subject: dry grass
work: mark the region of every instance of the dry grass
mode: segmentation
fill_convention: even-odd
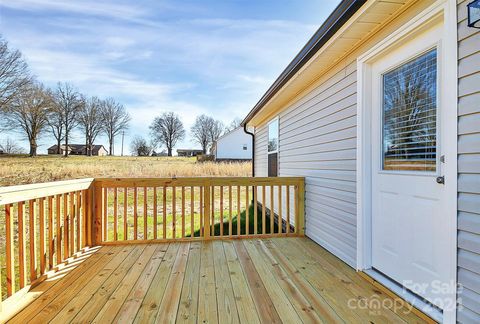
[[[91,177],[185,177],[208,176],[251,176],[251,163],[247,162],[231,163],[220,163],[210,162],[196,163],[195,158],[164,157],[95,157],[73,156],[67,158],[56,156],[41,156],[36,158],[22,157],[0,157],[0,186],[4,186],[44,182]]]

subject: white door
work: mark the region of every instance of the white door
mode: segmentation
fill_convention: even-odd
[[[441,42],[432,42],[439,33],[434,29],[418,39],[405,43],[372,65],[372,243],[372,267],[413,292],[441,308],[441,292],[438,288],[438,283],[448,283],[448,260],[446,256],[448,229],[443,204],[446,184],[440,183],[444,164],[442,156],[442,130],[440,126],[442,111],[440,87],[441,63]]]

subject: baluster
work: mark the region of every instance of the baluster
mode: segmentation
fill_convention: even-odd
[[[143,208],[144,214],[143,212],[144,228],[143,230],[144,234],[144,239],[147,240],[148,240],[148,221],[147,223],[148,215],[148,192],[147,187],[144,187],[144,193],[143,198],[144,196],[143,204]]]
[[[14,243],[14,228],[13,205],[8,203],[5,207],[6,227],[6,268],[7,290],[7,295],[8,297],[15,293],[15,266]]]
[[[53,214],[54,216],[53,210],[54,206],[53,205],[53,196],[49,196],[48,199],[48,225],[49,223],[48,230],[48,235],[49,257],[49,264],[48,269],[50,270],[53,268],[54,262],[55,245],[53,227],[54,222],[53,221]]]
[[[175,239],[176,237],[176,187],[174,186],[172,186],[172,238]]]
[[[17,207],[18,215],[18,230],[19,244],[18,242],[19,250],[19,281],[20,289],[25,287],[27,281],[26,278],[26,264],[25,266],[26,261],[25,244],[26,244],[25,237],[25,228],[24,201],[18,203],[18,209]]]
[[[69,255],[69,234],[68,236],[69,231],[69,227],[68,208],[68,194],[66,193],[64,194],[63,195],[63,243],[63,251],[64,251],[63,255],[63,259],[62,261],[67,259]]]
[[[81,229],[80,224],[81,216],[80,212],[81,204],[80,190],[75,192],[76,197],[75,199],[76,203],[75,208],[76,206],[75,215],[75,224],[76,228],[75,245],[76,243],[75,250],[76,252],[80,251],[80,247]]]
[[[45,272],[46,264],[45,241],[45,213],[44,206],[45,198],[39,198],[39,240],[40,248],[39,246],[40,260],[40,273],[42,276]]]
[[[203,213],[205,217],[204,222],[205,227],[204,230],[204,237],[206,240],[210,239],[210,216],[211,210],[210,212],[211,204],[211,196],[210,189],[214,187],[211,187],[209,181],[206,181],[204,185],[204,211]]]
[[[229,203],[229,237],[232,237],[232,187],[233,186],[229,185],[229,190],[228,188],[229,195],[229,199],[228,197]]]
[[[181,211],[182,215],[181,214],[182,222],[182,230],[181,234],[183,239],[185,236],[185,188],[183,185],[181,191],[182,196],[181,198],[182,202],[181,209],[182,207]]]
[[[193,239],[195,230],[195,225],[194,212],[195,214],[194,205],[194,188],[195,187],[191,186],[190,191],[190,199],[191,217],[191,231],[190,235]]]
[[[288,184],[286,187],[286,233],[289,234],[290,232],[290,187]]]
[[[138,236],[138,221],[137,206],[138,202],[137,201],[137,187],[134,187],[134,211],[133,215],[134,219],[134,240],[137,240]]]
[[[56,239],[55,237],[56,243],[56,257],[57,261],[56,263],[57,265],[61,263],[62,259],[62,236],[61,215],[61,196],[60,194],[56,196]]]
[[[272,184],[270,187],[270,227],[271,225],[270,233],[273,234],[274,234],[274,214],[275,216],[274,209],[274,187]]]
[[[212,186],[211,189],[211,196],[210,194],[208,198],[211,200],[211,213],[209,217],[210,217],[210,236],[214,237],[215,235],[214,228],[215,218],[215,186]]]
[[[204,190],[203,186],[200,186],[200,237],[203,237],[204,233],[204,205],[203,200]]]
[[[29,241],[30,253],[29,257],[30,271],[30,282],[33,282],[37,276],[36,272],[37,268],[36,261],[36,233],[35,210],[35,200],[30,200],[29,203]]]
[[[103,239],[104,241],[108,241],[108,188],[104,188],[103,193],[104,191],[103,204]]]
[[[262,189],[262,234],[266,234],[266,188],[263,184]]]
[[[114,189],[114,202],[113,200],[114,206],[114,213],[113,236],[113,240],[116,241],[118,240],[118,229],[117,231],[118,225],[118,190],[116,186]]]
[[[157,203],[158,205],[157,198],[157,187],[154,187],[153,190],[153,225],[154,223],[153,229],[153,233],[154,239],[157,239],[157,233],[158,227],[157,229],[158,224],[157,213],[158,213],[157,208],[158,208]]]
[[[252,186],[253,190],[252,191],[252,197],[254,201],[253,203],[254,207],[254,233],[255,235],[258,234],[258,213],[257,208],[258,210],[258,203],[256,198],[257,196],[257,186]]]
[[[128,189],[126,186],[124,189],[124,205],[123,216],[124,220],[123,229],[124,235],[123,239],[126,240],[128,240]]]
[[[246,191],[246,205],[245,222],[245,235],[249,235],[249,186],[247,186],[245,187]]]
[[[79,221],[82,235],[81,233],[81,238],[80,247],[83,248],[87,245],[87,218],[88,200],[87,195],[88,191],[84,189],[81,193],[81,210],[82,214],[80,222]]]
[[[282,208],[282,187],[280,184],[278,187],[278,226],[278,233],[281,234],[282,232],[283,225]]]
[[[69,236],[70,236],[69,240],[70,246],[69,257],[73,255],[74,254],[75,244],[75,226],[74,221],[76,217],[75,212],[75,208],[74,193],[70,191],[69,196],[70,209],[69,218]]]
[[[223,186],[220,186],[220,236],[223,237],[223,218],[224,214],[223,207]]]
[[[167,217],[166,212],[167,214],[166,201],[166,186],[163,186],[163,206],[162,204],[163,212],[163,239],[166,239],[167,221]]]
[[[240,236],[241,234],[241,193],[240,186],[237,186],[237,236]]]

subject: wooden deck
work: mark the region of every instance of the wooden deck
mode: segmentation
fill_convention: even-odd
[[[35,299],[12,319],[12,323],[65,323],[69,322],[82,323],[154,323],[188,322],[193,323],[302,323],[333,322],[362,323],[422,322],[421,318],[408,311],[406,306],[394,309],[392,300],[381,291],[358,275],[354,270],[307,238],[270,238],[262,239],[225,240],[147,244],[133,244],[101,247],[82,261],[82,257],[60,272],[31,289],[28,296]]]

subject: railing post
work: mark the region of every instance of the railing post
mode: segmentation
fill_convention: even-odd
[[[302,178],[297,186],[298,188],[297,202],[296,203],[298,204],[297,213],[295,221],[295,228],[297,235],[302,236],[306,235],[305,234],[305,217],[304,219],[305,213],[305,184],[303,179]]]
[[[204,186],[203,194],[204,210],[203,217],[204,215],[204,223],[203,221],[204,229],[203,233],[204,235],[204,239],[209,241],[210,237],[210,220],[211,214],[210,195],[211,197],[210,191],[211,187],[210,185],[210,181],[205,181]]]
[[[102,241],[102,213],[103,209],[102,200],[102,189],[99,183],[95,181],[93,186],[94,206],[92,228],[92,246],[99,245]]]

